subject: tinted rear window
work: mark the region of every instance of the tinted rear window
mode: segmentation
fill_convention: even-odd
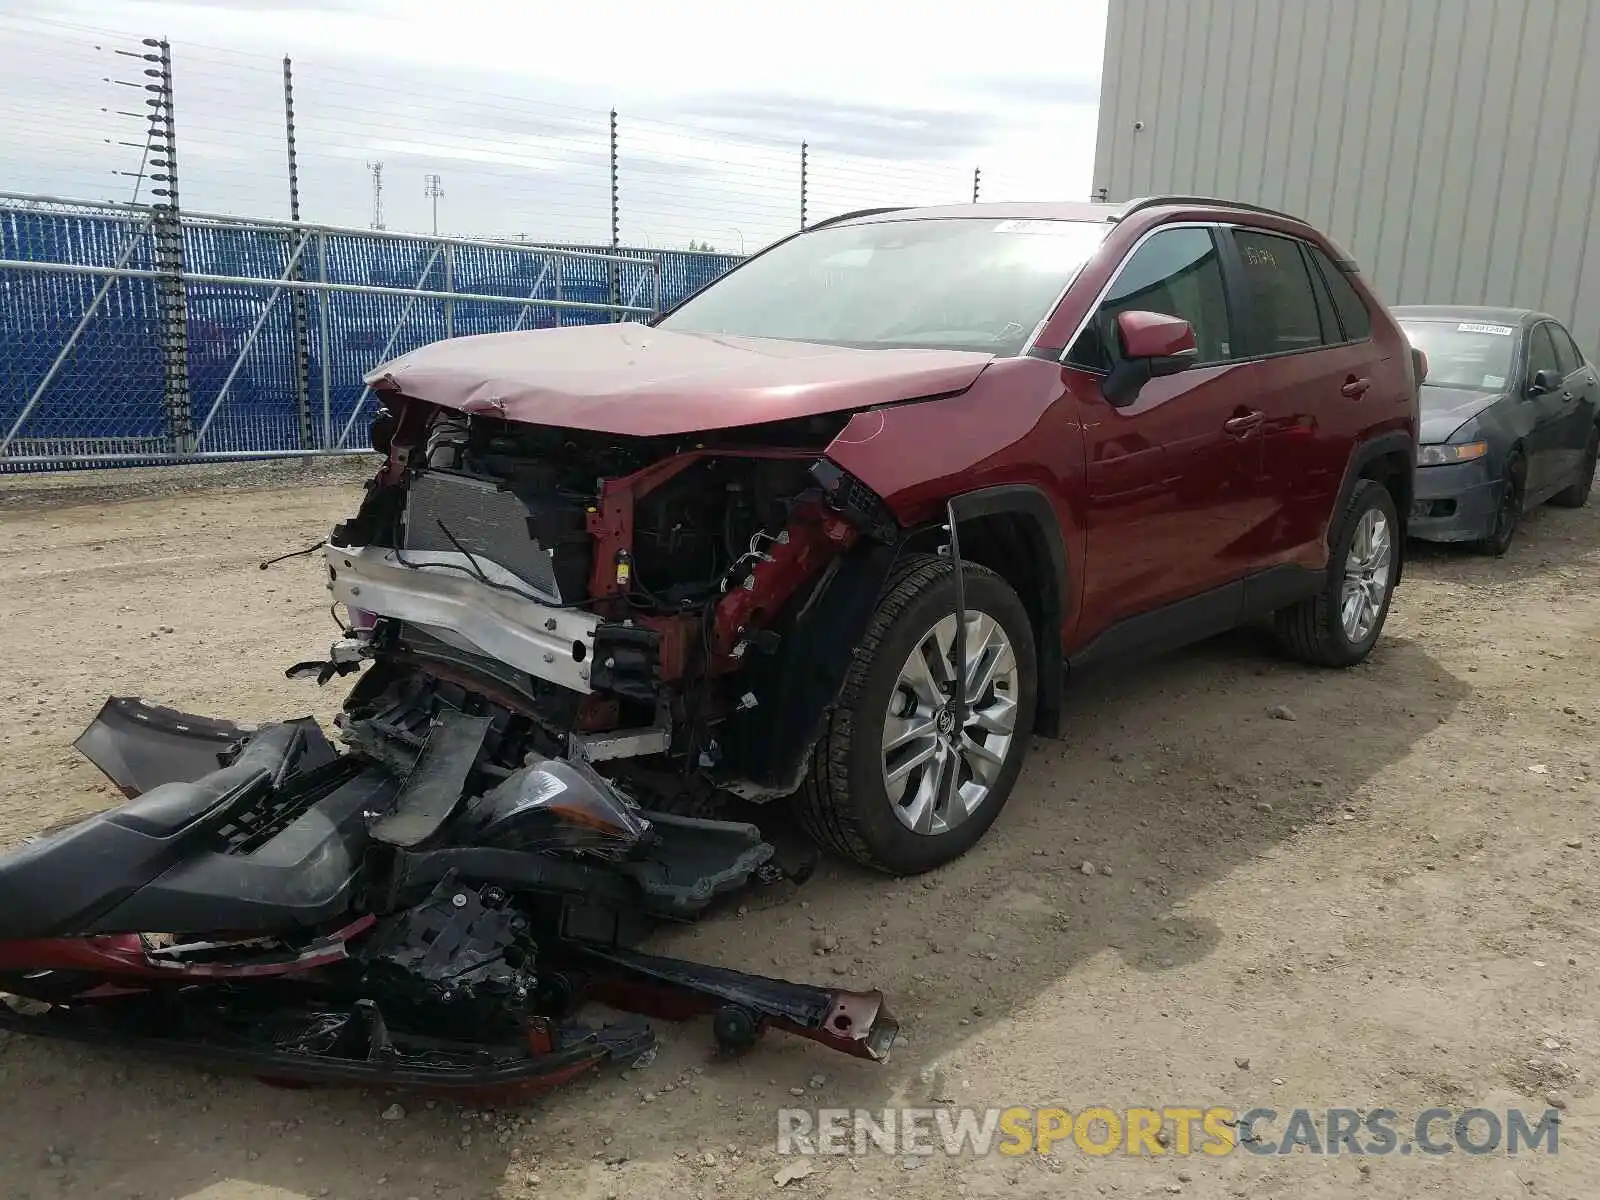
[[[1235,229],[1234,234],[1250,299],[1255,336],[1254,352],[1272,354],[1317,348],[1329,341],[1339,341],[1337,336],[1325,336],[1313,281],[1296,240],[1249,229]]]
[[[1371,317],[1364,303],[1344,272],[1318,247],[1308,246],[1314,262],[1332,296],[1343,330],[1343,339],[1347,341],[1365,340],[1371,336]]]

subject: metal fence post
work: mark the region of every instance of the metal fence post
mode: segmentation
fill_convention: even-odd
[[[806,142],[802,142],[800,150],[800,228],[803,232],[807,226],[807,198],[808,176],[808,146]]]
[[[311,449],[314,437],[309,404],[309,335],[306,294],[296,289],[291,296],[292,356],[291,368],[302,449]],[[283,60],[284,96],[290,218],[297,226],[301,218],[299,194],[293,90],[292,60],[286,55]],[[295,231],[288,231],[285,239],[286,251],[293,265],[292,279],[299,280],[303,278],[298,255],[294,250],[296,240]]]
[[[610,215],[610,246],[613,253],[618,250],[620,241],[619,166],[618,143],[618,113],[613,109],[609,113]],[[620,273],[617,263],[609,264],[608,277],[608,302],[613,305],[619,304],[620,290]],[[612,319],[617,319],[613,312]]]
[[[324,288],[319,296],[321,372],[323,419],[322,448],[329,449],[332,444],[331,382],[332,369],[329,324],[329,310],[333,294]],[[327,268],[327,232],[319,232],[319,282],[325,285],[329,282]]]
[[[454,243],[446,243],[444,247],[444,273],[445,277],[444,290],[448,293],[455,292],[454,261]],[[453,337],[454,311],[454,301],[447,298],[444,302],[444,318],[446,338]]]
[[[173,451],[180,454],[192,449],[192,415],[189,384],[187,292],[184,276],[184,231],[180,214],[179,179],[170,48],[165,39],[143,39],[143,44],[157,51],[144,57],[158,65],[147,73],[157,81],[145,86],[156,95],[145,102],[151,110],[151,147],[159,155],[150,161],[158,170],[149,177],[161,186],[152,188],[152,194],[161,198],[152,211],[152,222],[163,357],[168,440]]]

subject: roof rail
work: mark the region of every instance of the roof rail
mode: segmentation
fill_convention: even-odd
[[[1122,220],[1140,210],[1158,206],[1181,205],[1198,205],[1212,207],[1240,209],[1251,212],[1283,218],[1305,224],[1304,219],[1293,214],[1263,206],[1238,201],[1195,195],[1171,194],[1167,195],[1154,195],[1136,198],[1125,203],[1109,220],[1114,222]]]
[[[806,226],[803,232],[807,232],[852,219],[905,210],[906,206],[888,206],[856,210],[836,215]]]

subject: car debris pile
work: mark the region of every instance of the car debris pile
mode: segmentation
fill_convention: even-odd
[[[718,816],[721,800],[789,792],[823,705],[816,680],[849,662],[849,646],[828,645],[842,607],[870,611],[882,573],[830,588],[855,555],[873,558],[893,544],[896,524],[871,494],[817,454],[848,418],[803,419],[718,441],[669,433],[633,437],[515,422],[500,402],[435,403],[411,393],[441,386],[467,338],[392,364],[373,380],[385,398],[372,438],[384,461],[355,515],[334,529],[323,550],[342,631],[325,658],[288,667],[291,678],[355,679],[330,737],[310,718],[252,728],[113,698],[77,744],[129,797],[126,805],[41,837],[0,861],[0,990],[22,999],[0,1009],[0,1026],[48,1035],[128,1044],[236,1065],[267,1077],[490,1089],[551,1085],[609,1058],[632,1059],[654,1044],[641,1021],[596,1028],[570,1020],[581,1001],[672,1018],[710,1012],[719,1048],[739,1052],[772,1026],[866,1058],[885,1057],[896,1031],[879,995],[817,988],[643,954],[632,948],[653,921],[694,919],[720,897],[806,873],[782,868],[756,826]],[[472,378],[495,381],[479,347]]]

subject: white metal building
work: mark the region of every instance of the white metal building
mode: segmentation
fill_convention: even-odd
[[[1600,0],[1110,0],[1095,167],[1095,194],[1115,201],[1158,191],[1219,196],[1276,207],[1305,218],[1342,244],[1388,303],[1486,303],[1542,308],[1568,323],[1588,354],[1600,356],[1600,237],[1593,224],[1600,173]]]

